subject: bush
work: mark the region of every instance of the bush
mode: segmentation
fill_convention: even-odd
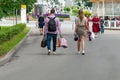
[[[83,10],[84,14],[85,15],[86,15],[90,17],[92,14],[91,12],[86,9]],[[72,12],[74,15],[78,15],[79,9],[75,8],[72,10]]]
[[[81,7],[77,5],[76,5],[71,8],[73,9],[80,9]]]
[[[86,15],[90,17],[92,14],[91,12],[86,9],[84,9],[84,15]]]
[[[71,16],[67,14],[55,14],[56,17],[63,18],[69,18]],[[47,14],[43,14],[44,17],[47,17]]]
[[[62,18],[69,18],[71,16],[67,14],[55,14],[57,17]]]
[[[18,34],[14,36],[14,37],[9,40],[4,42],[1,44],[0,45],[0,57],[4,57],[7,53],[8,52],[12,49],[25,37],[28,32],[29,32],[30,28],[26,28]]]
[[[77,15],[79,11],[79,9],[73,9],[72,11],[74,15]]]
[[[70,12],[71,8],[70,10],[70,7],[64,7],[64,11]]]
[[[17,24],[17,25],[9,27],[2,27],[0,31],[0,44],[6,41],[11,39],[12,38],[16,35],[23,31],[25,29],[26,25],[24,24]]]

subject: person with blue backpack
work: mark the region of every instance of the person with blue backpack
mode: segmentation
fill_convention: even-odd
[[[61,29],[59,20],[55,15],[55,10],[53,9],[52,8],[50,14],[47,18],[46,16],[45,23],[44,32],[44,36],[47,36],[47,41],[48,55],[52,54],[51,53],[51,38],[53,41],[53,54],[56,54],[56,44],[57,40],[57,36],[59,33],[61,38],[62,37],[61,33]]]

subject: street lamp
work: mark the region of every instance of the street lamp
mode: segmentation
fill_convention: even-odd
[[[17,8],[15,8],[15,12],[16,18],[16,25],[17,23]],[[16,2],[16,0],[13,0],[13,2]]]

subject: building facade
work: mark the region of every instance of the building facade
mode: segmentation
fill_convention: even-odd
[[[92,10],[93,14],[95,13],[96,14],[97,12],[98,16],[120,16],[120,0],[90,0],[93,4]]]
[[[65,6],[73,6],[74,1],[72,0],[65,0]]]
[[[47,9],[47,2],[44,0],[37,0],[37,1],[34,5],[34,13],[35,15],[41,13],[39,12],[46,13],[47,12],[46,7]]]

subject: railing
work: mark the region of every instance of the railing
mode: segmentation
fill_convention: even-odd
[[[118,30],[116,29],[120,30],[120,21],[111,21],[107,20],[109,21],[105,21],[104,26],[105,29],[113,29]],[[92,30],[92,24],[94,23],[90,22],[89,23],[90,30]]]
[[[107,20],[109,21],[105,21],[105,28],[110,29],[120,29],[120,21],[111,21]]]

